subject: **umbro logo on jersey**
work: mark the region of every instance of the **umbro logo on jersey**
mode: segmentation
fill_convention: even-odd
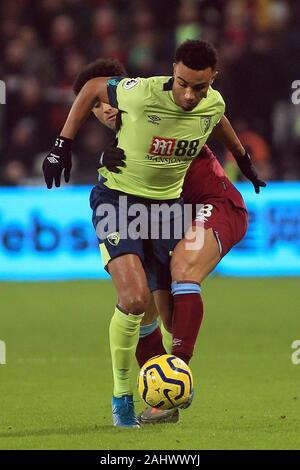
[[[59,156],[52,154],[48,157],[48,161],[51,163],[59,163]]]
[[[204,116],[200,118],[200,127],[203,134],[206,134],[209,129],[211,125],[211,121],[212,117],[210,116]]]
[[[162,119],[156,115],[148,115],[148,122],[156,125],[159,125],[159,121]]]

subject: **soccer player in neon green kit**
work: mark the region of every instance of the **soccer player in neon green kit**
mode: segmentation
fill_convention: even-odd
[[[121,194],[130,195],[132,202],[159,201],[178,201],[186,171],[223,115],[225,106],[221,95],[210,87],[216,75],[216,53],[209,44],[202,41],[191,41],[188,48],[177,50],[177,60],[174,66],[174,77],[152,77],[148,79],[116,79],[98,78],[89,81],[83,88],[74,103],[62,132],[46,162],[49,178],[47,184],[51,188],[53,178],[58,186],[63,168],[68,181],[71,166],[70,151],[72,141],[81,125],[97,103],[106,102],[118,107],[122,118],[122,124],[118,133],[119,145],[126,154],[126,167],[118,175],[105,169],[101,170],[102,180],[93,198],[94,212],[102,204],[108,202],[118,207],[117,197]],[[124,240],[108,238],[101,240],[101,250],[118,292],[118,302],[110,327],[110,339],[114,377],[113,418],[115,425],[134,427],[138,426],[134,413],[130,380],[131,365],[138,340],[139,326],[149,300],[149,290],[143,264],[143,245],[140,240]],[[174,299],[182,293],[188,298],[184,306],[184,311],[196,311],[191,306],[200,290],[198,283],[177,280],[172,286]],[[176,245],[173,239],[163,246],[159,240],[152,243],[153,254],[160,260],[167,258]],[[199,56],[196,68],[188,67],[190,53]],[[213,233],[206,243],[217,245]],[[216,245],[216,255],[219,261],[219,253]]]

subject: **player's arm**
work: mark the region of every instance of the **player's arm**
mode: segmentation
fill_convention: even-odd
[[[219,122],[214,128],[212,135],[219,141],[224,144],[229,151],[237,158],[241,156],[245,155],[246,151],[235,132],[228,119],[223,115]]]
[[[96,104],[109,103],[107,88],[107,81],[110,77],[98,77],[88,81],[83,87],[77,96],[72,106],[60,135],[56,140],[50,152],[45,158],[43,162],[43,170],[44,176],[48,189],[51,189],[54,181],[56,187],[60,186],[62,172],[64,171],[65,182],[69,181],[72,164],[71,148],[73,141],[82,125],[86,120]]]
[[[79,130],[90,114],[95,105],[100,105],[102,102],[109,103],[107,88],[107,83],[108,77],[98,77],[90,80],[84,85],[74,101],[64,126],[61,132],[61,136],[73,140],[76,136]]]
[[[265,187],[266,183],[259,179],[258,175],[251,161],[250,155],[245,149],[239,139],[229,121],[224,115],[215,127],[212,134],[216,139],[225,145],[228,150],[232,153],[241,171],[247,179],[251,181],[254,187],[256,193],[260,193],[260,187]]]

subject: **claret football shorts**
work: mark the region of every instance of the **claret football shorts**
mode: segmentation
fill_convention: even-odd
[[[198,203],[203,206],[194,214],[193,226],[199,225],[206,229],[212,229],[219,245],[220,255],[222,259],[245,235],[248,227],[248,215],[247,210],[236,206],[228,199],[209,198]]]

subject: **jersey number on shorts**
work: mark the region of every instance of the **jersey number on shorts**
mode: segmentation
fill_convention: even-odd
[[[209,204],[206,204],[197,212],[195,221],[204,221],[209,217],[212,215],[213,205]]]

